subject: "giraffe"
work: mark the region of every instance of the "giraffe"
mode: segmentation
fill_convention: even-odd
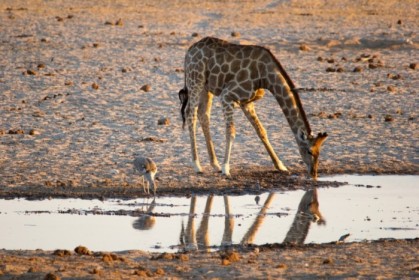
[[[230,160],[232,147],[236,132],[233,120],[233,111],[234,107],[240,107],[254,128],[272,160],[276,169],[288,173],[288,169],[277,156],[270,143],[265,129],[259,120],[255,110],[254,101],[263,98],[266,89],[272,93],[279,104],[295,137],[300,153],[312,178],[317,179],[318,160],[321,147],[327,137],[327,133],[320,133],[316,136],[312,135],[311,129],[301,103],[297,90],[292,81],[279,62],[269,50],[263,47],[254,45],[237,45],[214,37],[205,37],[191,46],[186,53],[184,69],[185,73],[185,87],[179,91],[179,97],[182,105],[181,110],[184,127],[187,122],[191,142],[192,164],[197,173],[202,173],[202,169],[198,155],[196,137],[196,123],[198,118],[202,128],[211,164],[215,170],[229,177],[230,173]],[[209,127],[213,95],[220,97],[226,125],[226,145],[223,164],[220,166],[215,153]]]
[[[307,236],[312,222],[315,222],[319,225],[325,225],[326,221],[321,214],[319,208],[319,203],[318,199],[317,188],[313,188],[305,192],[299,204],[298,209],[293,222],[283,242],[285,244],[292,244],[299,245],[303,244]]]

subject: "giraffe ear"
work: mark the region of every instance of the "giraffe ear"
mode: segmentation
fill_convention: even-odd
[[[324,142],[328,136],[329,135],[325,132],[323,133],[319,133],[317,137],[316,136],[315,145],[319,147],[324,143]]]

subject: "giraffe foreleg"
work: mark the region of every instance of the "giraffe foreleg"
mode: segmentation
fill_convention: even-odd
[[[229,177],[230,175],[230,165],[229,165],[232,147],[235,138],[236,132],[233,120],[233,115],[234,103],[230,102],[225,102],[225,100],[222,101],[223,106],[223,110],[225,118],[226,126],[226,146],[224,160],[222,167],[222,173],[227,176]]]
[[[255,129],[257,134],[263,143],[271,158],[274,164],[275,168],[281,171],[289,171],[286,167],[278,157],[272,147],[270,143],[265,129],[259,119],[256,113],[253,102],[251,102],[243,105],[241,105],[241,107],[243,111],[247,118]]]
[[[221,168],[219,164],[216,156],[212,139],[210,133],[210,116],[212,104],[213,95],[209,92],[202,92],[198,108],[198,118],[200,122],[203,133],[205,137],[207,149],[209,156],[211,165],[215,171],[220,172]]]

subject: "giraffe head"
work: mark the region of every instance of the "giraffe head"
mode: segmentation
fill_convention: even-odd
[[[298,208],[298,212],[301,213],[308,215],[313,222],[315,222],[320,225],[324,225],[326,224],[326,220],[325,220],[320,212],[319,207],[319,203],[318,199],[317,188],[314,188],[307,191],[306,192],[301,200]]]
[[[298,137],[299,149],[301,155],[303,160],[307,166],[308,171],[310,175],[313,179],[317,179],[317,173],[319,162],[319,156],[322,145],[328,136],[327,133],[320,133],[315,137],[311,135],[307,136],[305,133],[301,132]]]

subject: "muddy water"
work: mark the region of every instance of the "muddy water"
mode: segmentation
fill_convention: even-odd
[[[11,249],[72,249],[79,245],[83,245],[94,251],[117,251],[135,249],[151,251],[176,251],[201,249],[206,250],[229,244],[302,243],[321,243],[338,241],[342,237],[346,242],[390,238],[413,238],[419,236],[419,193],[418,176],[339,176],[321,179],[349,182],[340,188],[320,188],[315,190],[265,193],[258,195],[226,196],[193,196],[188,198],[158,197],[154,199],[138,199],[126,201],[108,200],[53,199],[40,201],[14,200],[0,200],[0,223],[2,227],[0,238],[0,248]]]

